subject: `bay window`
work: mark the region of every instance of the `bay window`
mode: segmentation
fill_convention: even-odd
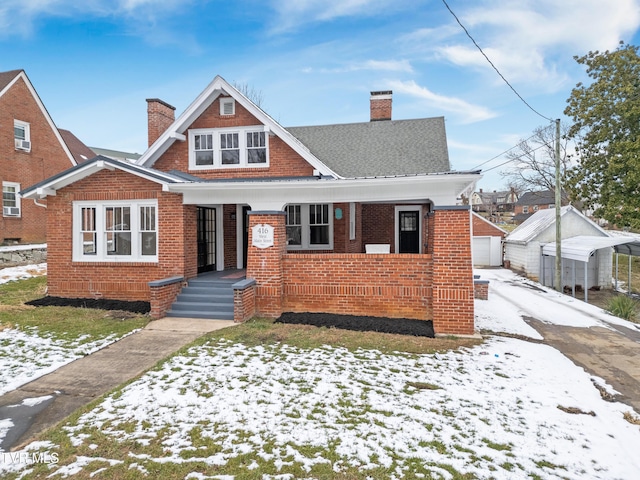
[[[157,200],[142,200],[138,201],[88,202],[89,201],[74,202],[73,217],[73,257],[74,261],[128,261],[157,262]]]
[[[286,220],[287,249],[331,250],[333,247],[333,209],[331,204],[304,204],[300,205],[289,205],[285,206]]]

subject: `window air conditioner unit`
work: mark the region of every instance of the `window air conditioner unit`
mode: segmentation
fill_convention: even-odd
[[[19,139],[15,139],[15,146],[17,149],[29,151],[30,149],[30,141],[23,140]]]
[[[6,216],[19,216],[20,212],[20,208],[18,207],[3,207],[3,215]]]

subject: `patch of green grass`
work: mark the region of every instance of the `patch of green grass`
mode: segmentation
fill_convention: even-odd
[[[449,351],[465,347],[472,347],[480,344],[483,340],[476,339],[452,337],[440,338],[417,337],[373,332],[358,332],[332,328],[308,326],[304,325],[280,324],[268,319],[252,319],[242,324],[230,328],[212,332],[208,337],[216,340],[221,338],[251,346],[266,344],[284,343],[301,348],[307,349],[320,348],[325,345],[330,345],[334,347],[344,347],[351,351],[355,351],[359,349],[376,350],[388,354],[400,352],[426,354]]]
[[[482,441],[484,443],[490,448],[500,451],[511,451],[512,447],[512,445],[506,444],[502,444],[494,442],[486,438],[483,438]]]
[[[637,317],[639,305],[637,301],[630,297],[625,295],[616,295],[610,299],[607,305],[607,311],[616,316],[623,319],[635,322]]]
[[[83,336],[81,343],[85,343],[113,335],[122,336],[136,329],[144,327],[149,321],[149,316],[137,315],[124,319],[116,318],[108,311],[95,309],[66,307],[32,307],[23,303],[44,296],[46,285],[46,277],[36,277],[28,279],[10,282],[0,285],[0,328],[18,328],[24,330],[37,328],[39,333],[52,336],[57,339],[68,341],[74,341]]]

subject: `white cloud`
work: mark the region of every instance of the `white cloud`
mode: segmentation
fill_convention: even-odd
[[[472,9],[456,11],[458,17],[494,64],[509,81],[525,83],[538,86],[547,91],[554,91],[564,85],[569,77],[566,71],[560,71],[558,65],[574,55],[582,55],[591,50],[614,49],[620,40],[628,40],[640,25],[640,0],[617,0],[613,2],[598,0],[509,0],[501,2],[485,1],[481,4],[475,3]],[[443,58],[457,65],[485,69],[492,68],[460,28],[457,43],[452,43],[450,39],[433,49]],[[433,35],[439,32],[419,31],[413,34]],[[447,30],[440,33],[451,33]]]
[[[410,3],[400,2],[396,0],[342,0],[338,1],[324,0],[271,0],[271,7],[276,14],[271,30],[271,34],[279,34],[299,29],[303,25],[314,22],[325,22],[344,17],[357,16],[372,16],[384,13],[415,10],[423,0],[414,0]]]
[[[405,60],[365,60],[367,61],[355,62],[342,67],[330,68],[321,68],[315,69],[311,67],[307,67],[302,70],[305,73],[312,73],[316,71],[320,73],[327,73],[334,74],[364,71],[389,71],[396,72],[413,73],[413,69],[409,61]]]
[[[135,33],[154,43],[162,44],[175,43],[184,39],[174,38],[157,26],[157,19],[184,9],[185,4],[193,3],[193,0],[77,0],[3,0],[0,4],[0,37],[17,36],[27,37],[32,33],[34,22],[40,19],[48,17],[68,18],[76,16],[80,18],[87,17],[121,17],[125,19],[130,31]],[[156,39],[152,34],[155,29]]]
[[[392,81],[388,84],[394,91],[398,91],[422,100],[431,106],[440,110],[454,114],[459,117],[462,123],[473,123],[486,120],[497,116],[497,114],[486,108],[478,105],[474,105],[459,98],[449,97],[432,92],[428,88],[420,86],[413,81],[408,81],[404,82],[398,81]]]

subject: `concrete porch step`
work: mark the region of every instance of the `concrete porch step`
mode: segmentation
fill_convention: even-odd
[[[189,318],[201,319],[216,320],[233,320],[234,317],[233,312],[229,313],[221,312],[211,313],[213,312],[192,311],[188,310],[182,310],[176,311],[170,310],[166,313],[166,317]]]
[[[232,285],[238,281],[237,279],[232,280],[226,279],[196,278],[188,281],[188,284],[181,290],[171,308],[166,314],[167,317],[179,317],[205,319],[210,319],[233,320],[234,310],[234,294]]]

